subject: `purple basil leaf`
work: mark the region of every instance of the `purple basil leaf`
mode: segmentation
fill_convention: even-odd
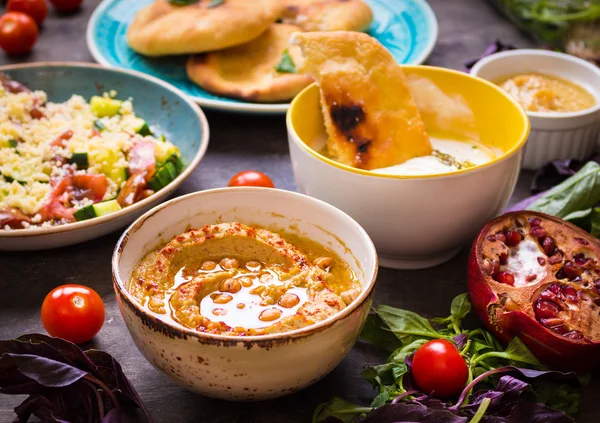
[[[387,404],[371,412],[361,423],[396,423],[411,422],[434,423],[468,423],[468,418],[459,412],[452,412],[445,408],[432,408],[421,404],[400,402],[395,404]]]
[[[515,406],[510,416],[513,419],[508,421],[518,423],[524,422],[533,423],[574,423],[574,420],[561,411],[554,410],[540,403],[526,402],[521,402]]]
[[[530,388],[529,384],[514,377],[509,375],[501,377],[496,386],[495,390],[497,391],[504,392],[507,399],[517,401],[521,394]]]
[[[132,422],[132,421],[126,412],[122,408],[118,407],[109,411],[102,420],[101,423],[128,423]]]
[[[523,200],[504,210],[503,213],[511,212],[516,211],[526,210],[529,205],[530,205],[539,198],[543,196],[546,192],[541,192],[541,193],[528,197]]]
[[[580,170],[583,164],[581,161],[573,159],[568,159],[566,160],[556,160],[547,164],[538,170],[535,174],[531,184],[531,189],[532,193],[539,193],[548,190],[557,185]]]
[[[15,421],[23,423],[27,422],[32,414],[42,420],[43,422],[70,423],[69,421],[65,420],[61,412],[57,409],[55,404],[49,399],[41,395],[32,395],[19,405],[14,410],[18,417]]]
[[[465,72],[469,72],[476,63],[480,60],[492,54],[508,50],[512,50],[517,49],[517,47],[507,44],[502,43],[498,38],[496,41],[487,47],[483,54],[479,57],[475,59],[469,61],[464,64],[465,68],[464,69]]]
[[[539,370],[511,367],[516,371],[520,373],[524,376],[530,379],[545,378],[558,382],[563,382],[579,386],[580,382],[576,373],[572,372],[562,372],[554,370]]]
[[[5,353],[2,357],[8,357],[13,360],[21,373],[25,376],[35,381],[44,387],[55,388],[68,386],[85,377],[88,373],[65,363],[29,354],[19,354]]]
[[[458,349],[461,350],[465,345],[468,339],[468,334],[460,334],[453,337],[453,340],[456,344]]]

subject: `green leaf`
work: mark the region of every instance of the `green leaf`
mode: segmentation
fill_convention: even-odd
[[[392,374],[395,382],[398,383],[401,378],[407,373],[408,373],[408,366],[404,363],[396,363],[392,368]]]
[[[544,367],[539,361],[530,351],[525,344],[521,341],[519,337],[514,337],[510,342],[506,349],[505,353],[507,354],[509,360],[525,363],[536,366],[540,367]]]
[[[224,2],[224,0],[211,0],[210,4],[209,4],[208,8],[213,8],[222,5]]]
[[[374,344],[389,353],[394,351],[401,346],[401,345],[398,339],[389,329],[385,328],[385,324],[377,314],[370,314],[367,319],[360,336],[363,339]]]
[[[334,417],[345,423],[352,423],[358,420],[363,415],[371,411],[371,407],[362,407],[344,400],[338,397],[334,397],[329,401],[318,406],[313,414],[312,423],[317,423],[323,421],[329,417]]]
[[[378,386],[380,389],[383,382],[384,381],[391,383],[393,382],[392,370],[396,363],[390,362],[380,365],[367,367],[361,372],[361,376],[370,383],[373,387],[377,388]]]
[[[600,208],[597,207],[593,209],[593,210],[590,217],[590,227],[589,232],[594,236],[598,238],[600,238]]]
[[[595,162],[589,162],[575,174],[550,190],[531,204],[527,209],[538,211],[563,218],[574,212],[591,208],[600,201],[600,165]]]
[[[385,387],[384,390],[379,393],[372,401],[370,406],[373,408],[377,408],[382,406],[388,402],[391,398],[390,389],[390,387]]]
[[[468,292],[463,294],[459,295],[454,298],[451,304],[451,313],[452,317],[456,319],[459,322],[466,317],[471,310],[471,304],[468,297]]]
[[[417,314],[409,311],[382,305],[377,308],[377,315],[385,322],[400,341],[404,344],[410,343],[419,338],[438,338],[442,337],[431,325],[428,320]]]
[[[291,56],[288,49],[283,51],[281,59],[279,63],[275,66],[275,70],[279,73],[296,73],[296,67],[292,57]]]
[[[578,412],[580,401],[580,395],[577,391],[577,388],[568,385],[552,383],[548,381],[531,381],[534,397],[534,401],[546,404],[549,407],[558,410],[563,411],[567,414],[573,416]]]

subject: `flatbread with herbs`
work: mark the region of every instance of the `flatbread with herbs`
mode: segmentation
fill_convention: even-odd
[[[247,42],[257,37],[275,21],[280,18],[283,8],[280,0],[223,0],[219,2],[212,0],[202,0],[186,5],[179,5],[166,0],[156,0],[154,3],[141,9],[131,23],[127,31],[127,37],[130,47],[139,53],[149,56],[171,55],[197,53],[222,49]]]
[[[294,32],[301,31],[298,26],[283,24],[272,24],[269,29],[257,38],[245,44],[218,51],[190,57],[187,64],[187,74],[190,79],[204,89],[212,93],[223,96],[238,98],[249,101],[264,102],[288,101],[312,82],[312,78],[299,74],[293,73],[293,69],[280,69],[280,73],[275,69],[284,56],[284,52],[288,50],[292,64],[302,59],[300,49],[295,46],[288,49],[289,39]]]
[[[301,27],[306,31],[331,31],[335,30],[358,31],[366,31],[374,17],[370,7],[363,0],[281,0],[285,7],[282,18],[283,22],[297,25]]]

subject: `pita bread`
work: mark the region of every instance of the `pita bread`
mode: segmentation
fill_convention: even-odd
[[[139,53],[149,56],[171,55],[197,53],[222,49],[247,42],[257,37],[279,18],[283,9],[280,0],[226,0],[221,4],[210,8],[211,0],[200,0],[196,3],[182,6],[174,5],[165,0],[156,0],[154,3],[140,10],[131,23],[127,31],[127,37],[130,47]]]
[[[278,73],[274,67],[281,61],[283,52],[288,48],[288,43],[292,34],[301,30],[297,26],[284,24],[272,24],[270,28],[256,39],[245,44],[227,49],[191,57],[187,64],[187,72],[190,79],[204,89],[212,93],[224,96],[259,102],[275,102],[289,100],[312,82],[311,78],[300,74],[290,73]],[[302,59],[300,49],[294,46],[288,50],[295,63]]]
[[[285,7],[282,18],[283,22],[297,25],[306,31],[331,31],[335,30],[356,31],[365,31],[369,26],[373,18],[373,14],[369,6],[363,0],[281,0]]]
[[[301,47],[305,61],[298,71],[312,76],[319,83],[321,94],[321,102],[328,139],[328,153],[338,162],[354,167],[368,170],[397,165],[415,157],[429,155],[433,151],[422,120],[408,87],[404,73],[388,51],[375,39],[363,33],[338,31],[334,32],[310,32],[294,34],[291,43]]]

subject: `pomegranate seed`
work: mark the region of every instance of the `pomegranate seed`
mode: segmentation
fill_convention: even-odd
[[[499,261],[494,259],[494,260],[491,261],[493,267],[492,272],[492,274],[495,274],[499,272],[500,270],[500,265]]]
[[[531,282],[537,279],[537,275],[535,274],[531,274],[533,275],[529,275],[526,277],[526,281],[528,282]]]
[[[513,286],[515,281],[514,280],[514,276],[508,272],[502,271],[501,272],[497,272],[493,277],[494,279],[500,283],[507,284]]]
[[[548,234],[546,232],[543,228],[539,227],[532,227],[531,232],[532,235],[540,242],[542,242],[544,237]]]
[[[560,280],[563,279],[567,279],[567,276],[563,269],[560,269],[557,273],[556,271],[555,277]]]
[[[539,320],[541,324],[548,328],[556,329],[564,325],[564,320],[560,318],[543,318]]]
[[[581,266],[585,266],[590,260],[590,259],[585,257],[583,253],[579,253],[573,257],[573,261],[578,265]]]
[[[497,240],[503,242],[505,241],[505,237],[504,233],[500,232],[495,235],[495,236]]]
[[[566,333],[570,332],[570,329],[564,324],[559,325],[550,327],[553,331],[561,335],[563,335]]]
[[[559,313],[561,309],[558,304],[554,302],[542,299],[537,301],[535,308],[535,314],[538,319],[544,319],[557,318]]]
[[[502,265],[506,265],[507,263],[508,257],[507,253],[504,252],[499,255],[499,263]]]
[[[512,247],[516,246],[517,245],[521,242],[522,238],[520,234],[518,232],[509,230],[505,232],[505,242],[507,246]]]
[[[551,256],[553,254],[555,247],[555,242],[552,237],[547,237],[543,239],[542,244],[543,249],[547,256]]]
[[[492,235],[489,235],[487,238],[487,240],[491,242],[495,242],[496,241],[496,237]]]
[[[562,292],[565,297],[569,300],[570,300],[574,301],[578,299],[578,292],[574,287],[570,286],[563,286],[562,288]]]
[[[562,270],[568,279],[571,280],[575,279],[583,273],[583,269],[576,265],[572,262],[571,261],[567,261],[562,269]]]
[[[574,237],[574,241],[583,245],[587,245],[589,244],[588,241],[582,238],[580,238],[576,237],[575,239]]]
[[[581,332],[574,330],[567,333],[563,334],[563,336],[570,339],[577,340],[583,339],[583,335]]]
[[[600,307],[600,298],[595,298],[597,299],[593,299],[595,300],[593,301],[595,305]]]
[[[544,266],[546,263],[546,262],[545,258],[541,257],[538,257],[537,260],[540,265],[540,266]]]
[[[541,222],[542,221],[538,218],[534,217],[528,219],[529,222],[532,227],[539,226],[540,226]]]

